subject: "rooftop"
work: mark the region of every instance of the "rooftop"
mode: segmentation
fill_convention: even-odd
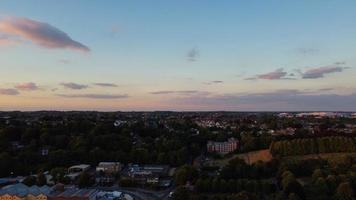
[[[29,187],[21,183],[17,183],[17,184],[5,186],[0,191],[0,195],[8,194],[13,195],[19,196],[21,197],[26,196],[30,194],[37,196],[41,194],[48,195],[49,195],[51,191],[52,191],[50,187],[46,186],[38,187],[40,186],[33,186]]]

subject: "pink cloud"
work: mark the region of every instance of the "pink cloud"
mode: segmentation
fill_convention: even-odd
[[[46,48],[55,49],[70,49],[85,52],[89,52],[90,50],[88,47],[70,38],[66,33],[55,27],[47,23],[37,21],[26,18],[11,17],[4,19],[0,22],[0,32],[7,34],[14,37],[18,37],[29,40],[38,45]]]
[[[272,80],[280,79],[284,78],[287,74],[288,73],[284,71],[283,68],[282,68],[275,70],[275,71],[264,74],[261,74],[257,76],[259,79],[263,79]]]
[[[291,77],[295,75],[293,74],[288,74],[283,68],[279,68],[274,71],[263,74],[259,74],[252,77],[245,78],[245,80],[256,80],[260,79],[269,80],[294,80],[296,79]]]
[[[323,78],[325,74],[335,73],[337,72],[341,72],[346,69],[348,68],[346,67],[338,66],[343,64],[338,63],[336,64],[331,66],[329,66],[314,68],[310,69],[305,71],[306,72],[301,73],[303,79],[314,79]]]
[[[23,90],[28,91],[38,90],[39,89],[37,85],[35,83],[31,82],[26,82],[28,83],[22,83],[15,85],[15,88],[19,90]]]
[[[11,45],[19,43],[21,41],[18,38],[3,34],[0,34],[0,45]]]
[[[18,95],[19,94],[18,90],[10,88],[6,89],[4,89],[0,88],[0,95]]]

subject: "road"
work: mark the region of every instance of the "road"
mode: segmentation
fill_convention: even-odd
[[[173,190],[173,187],[169,188],[165,190],[159,191],[155,191],[138,188],[126,188],[120,187],[116,185],[117,186],[107,187],[93,187],[93,188],[101,190],[110,191],[120,191],[128,194],[135,198],[135,200],[164,200],[169,199],[168,197],[169,193]]]

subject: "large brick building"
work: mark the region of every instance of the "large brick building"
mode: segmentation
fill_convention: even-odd
[[[238,148],[239,142],[237,139],[233,138],[229,138],[227,141],[223,142],[208,141],[207,144],[207,151],[211,153],[215,153],[224,154],[232,152]]]

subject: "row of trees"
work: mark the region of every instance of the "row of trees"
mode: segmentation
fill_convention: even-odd
[[[277,141],[272,142],[270,148],[272,155],[277,156],[275,155],[285,156],[304,155],[308,154],[340,152],[352,152],[356,151],[356,137],[352,138],[353,137],[339,136],[329,136],[331,137],[309,138],[297,139]]]
[[[341,159],[339,155],[338,157],[331,157],[326,160],[318,159],[298,160],[283,162],[280,166],[277,174],[277,178],[279,185],[283,192],[285,198],[292,196],[298,199],[303,199],[308,198],[328,200],[351,199],[355,197],[354,188],[356,188],[356,162],[355,158],[348,156],[343,156]],[[303,168],[308,168],[303,172],[301,172]],[[301,184],[303,181],[303,187]]]
[[[321,159],[291,160],[286,160],[266,162],[258,162],[252,165],[247,165],[242,159],[233,159],[220,171],[220,175],[212,175],[202,171],[197,171],[192,167],[187,165],[178,169],[175,178],[177,185],[184,186],[189,183],[195,186],[193,191],[179,187],[178,193],[174,199],[252,199],[264,199],[293,200],[314,199],[335,200],[352,199],[355,197],[354,188],[356,188],[356,159],[349,156],[339,156],[335,157],[329,157],[328,160]],[[258,179],[253,179],[253,172],[259,175]],[[267,169],[273,169],[271,172]]]
[[[276,185],[270,180],[262,180],[240,179],[231,179],[227,181],[225,179],[217,178],[211,179],[213,178],[208,178],[204,179],[198,179],[195,184],[195,191],[199,193],[238,193],[244,191],[252,192],[253,193],[263,195],[274,193],[276,190]]]
[[[260,198],[256,195],[256,194],[245,191],[233,194],[219,193],[211,194],[193,193],[186,188],[184,187],[178,187],[174,194],[173,195],[172,199],[175,200],[252,200],[267,199],[266,197]],[[275,199],[273,198],[269,198],[270,200]]]
[[[303,187],[302,186],[296,178],[293,173],[287,170],[282,173],[280,179],[280,187],[281,187],[283,191],[285,196],[288,197],[291,195],[294,196],[299,199],[304,199],[306,198]]]
[[[349,196],[350,198],[352,197],[354,192],[353,189],[351,177],[345,178],[347,177],[333,175],[329,175],[323,174],[322,170],[318,169],[313,173],[313,181],[308,185],[309,191],[313,196],[318,196],[319,199],[328,199],[336,194],[338,195],[334,197],[341,197],[341,196],[345,197]]]

